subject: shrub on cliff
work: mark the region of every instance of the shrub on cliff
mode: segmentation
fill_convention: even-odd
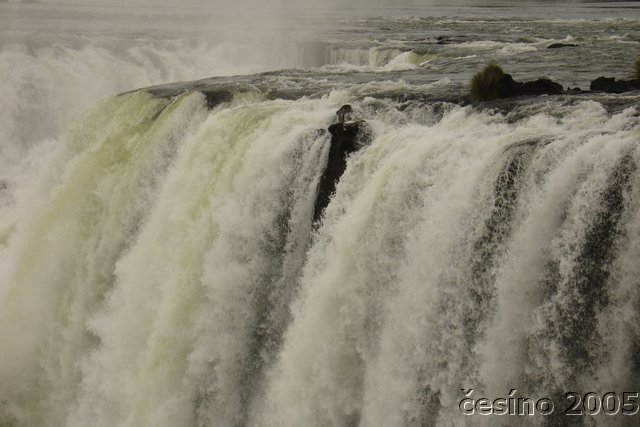
[[[505,74],[502,68],[498,65],[494,63],[491,63],[482,70],[474,75],[470,84],[470,92],[471,96],[474,100],[483,101],[493,100],[499,98],[498,83]]]

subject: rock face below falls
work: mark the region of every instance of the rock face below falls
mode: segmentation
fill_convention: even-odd
[[[328,156],[326,168],[320,180],[314,210],[314,222],[317,222],[321,217],[324,210],[329,203],[331,196],[335,190],[336,186],[340,179],[346,168],[347,157],[352,153],[358,150],[360,141],[365,135],[366,122],[359,120],[351,120],[353,112],[351,105],[345,105],[337,111],[338,123],[332,124],[328,129],[331,135],[331,145]]]

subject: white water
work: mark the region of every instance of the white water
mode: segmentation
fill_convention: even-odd
[[[80,41],[81,46],[71,47],[64,42],[40,47],[19,44],[10,46],[0,52],[0,96],[4,100],[0,112],[0,164],[5,169],[14,166],[24,157],[28,150],[44,140],[60,138],[69,125],[86,110],[100,100],[115,93],[165,82],[184,81],[219,75],[243,74],[296,64],[295,46],[290,46],[286,52],[278,56],[267,42],[262,46],[258,46],[222,40],[218,43],[208,43],[192,40],[177,40],[158,42],[144,40],[128,47],[100,45],[104,43]]]
[[[610,257],[590,258],[583,252],[614,208],[604,205],[604,195],[614,192],[614,174],[626,155],[634,166],[640,161],[638,116],[633,108],[610,117],[600,105],[589,100],[554,115],[542,113],[508,124],[503,117],[452,106],[441,120],[426,106],[413,111],[375,110],[365,101],[356,104],[372,127],[373,140],[349,159],[347,169],[316,233],[311,227],[316,186],[329,145],[326,130],[336,109],[352,95],[341,91],[317,100],[267,101],[253,95],[241,96],[208,112],[201,94],[186,94],[172,101],[154,99],[140,92],[107,100],[87,116],[17,192],[15,205],[3,217],[0,265],[0,425],[39,426],[182,426],[473,425],[491,421],[459,414],[460,389],[472,387],[496,398],[515,388],[537,398],[572,389],[621,392],[636,385],[637,366],[629,361],[637,342],[638,175],[634,168],[622,178],[622,204],[611,245],[601,243]],[[611,273],[586,284],[601,288],[609,303],[579,291],[594,264]],[[503,175],[514,158],[519,159],[517,174]],[[563,335],[585,332],[568,344]],[[594,419],[601,425],[611,425],[611,419]],[[516,183],[505,187],[505,176]]]
[[[0,427],[117,426],[376,426],[547,425],[549,418],[466,417],[458,411],[463,389],[475,388],[475,397],[503,398],[514,387],[524,396],[554,398],[558,416],[566,409],[565,391],[625,392],[638,390],[640,211],[638,107],[620,111],[619,101],[638,97],[551,97],[515,101],[506,117],[478,108],[410,100],[456,90],[470,71],[494,56],[522,73],[551,73],[580,86],[606,68],[623,77],[631,61],[622,54],[638,43],[633,3],[622,8],[523,9],[521,21],[484,20],[487,8],[473,9],[469,18],[356,18],[327,22],[317,44],[302,36],[305,17],[277,37],[260,31],[269,14],[240,27],[190,11],[86,8],[9,4],[0,9],[0,115]],[[327,158],[335,110],[349,102],[370,127],[372,139],[352,156],[320,224],[312,225],[316,188]],[[208,112],[203,94],[187,92],[171,98],[154,98],[143,91],[112,97],[116,93],[152,84],[304,66],[308,67],[240,79],[234,99]],[[275,89],[315,91],[315,96],[291,101],[266,99],[255,83]],[[590,51],[587,57],[576,50],[570,62],[545,48],[551,41],[578,42]],[[577,417],[578,425],[633,425],[635,417]],[[449,46],[434,44],[440,34],[461,38]],[[458,16],[461,10],[442,6],[434,15]],[[568,21],[528,21],[529,17],[566,17]],[[621,19],[600,21],[605,12]]]
[[[195,80],[209,77],[247,74],[302,65],[303,53],[299,40],[287,40],[273,32],[270,13],[244,15],[247,22],[238,20],[233,11],[198,7],[183,8],[151,7],[123,7],[52,5],[46,3],[33,5],[3,4],[0,9],[0,97],[3,101],[0,105],[0,182],[12,184],[30,150],[41,145],[55,144],[64,137],[69,126],[80,118],[84,112],[101,100],[118,93],[163,83]],[[0,205],[7,203],[0,193]]]

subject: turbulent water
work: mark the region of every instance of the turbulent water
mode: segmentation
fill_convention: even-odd
[[[492,59],[522,80],[546,75],[566,86],[587,88],[590,80],[599,76],[629,77],[640,47],[640,11],[635,3],[512,6],[506,5],[293,12],[252,34],[195,10],[124,8],[0,4],[0,286],[0,427],[89,426],[288,426],[637,425],[639,415],[587,415],[565,418],[566,393],[640,392],[640,96],[586,93],[471,104],[465,96],[469,76]],[[320,221],[312,223],[318,184],[326,166],[336,109],[349,102],[369,131],[353,154]],[[473,399],[517,396],[552,399],[556,406],[552,415],[464,415],[460,403],[470,388]],[[557,41],[578,46],[546,50]]]

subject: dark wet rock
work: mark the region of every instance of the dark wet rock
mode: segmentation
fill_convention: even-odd
[[[525,96],[551,95],[563,93],[563,86],[546,78],[541,78],[535,81],[523,82],[517,82],[498,65],[494,63],[490,63],[485,68],[474,75],[471,80],[470,85],[470,98],[479,101],[488,101]]]
[[[339,124],[343,124],[348,121],[352,120],[353,110],[353,108],[348,104],[347,104],[343,106],[336,112]]]
[[[222,88],[219,89],[215,88],[214,89],[200,90],[205,96],[207,104],[207,109],[212,109],[221,104],[226,102],[230,102],[233,98],[233,94],[230,90]]]
[[[424,41],[429,41],[436,44],[441,45],[459,44],[467,42],[478,41],[480,40],[477,36],[469,35],[455,35],[457,34],[445,35],[444,34],[434,37],[436,38],[432,37]]]
[[[590,86],[590,90],[595,91],[601,91],[605,92],[614,84],[615,80],[615,78],[602,77],[597,78],[591,82]]]
[[[619,80],[614,82],[611,86],[607,92],[612,93],[621,93],[628,92],[636,90],[640,90],[640,79],[634,79],[632,80]]]
[[[599,77],[592,81],[589,88],[593,91],[597,91],[609,93],[621,93],[628,92],[636,90],[640,90],[640,80],[636,79],[628,80],[616,80],[615,78],[607,77]]]
[[[446,45],[460,43],[460,39],[449,36],[441,35],[437,37],[436,38],[436,44],[442,45]]]
[[[358,150],[366,138],[368,131],[366,122],[362,120],[349,120],[353,118],[353,108],[349,105],[345,105],[338,110],[336,114],[338,119],[338,123],[332,124],[328,129],[331,135],[330,149],[325,170],[320,180],[314,210],[314,222],[317,222],[321,217],[324,210],[328,205],[331,197],[335,190],[337,184],[346,169],[347,157],[352,153]]]
[[[546,78],[542,78],[534,81],[522,83],[522,90],[525,95],[532,95],[555,94],[560,94],[563,92],[563,88],[560,84]]]
[[[574,87],[576,88],[568,88],[567,91],[568,94],[578,94],[583,93],[582,89],[578,87]]]
[[[549,79],[543,78],[534,81],[526,82],[516,82],[510,74],[504,74],[497,84],[497,88],[498,98],[508,98],[522,96],[533,96],[544,95],[563,94],[563,87],[559,84]]]
[[[554,49],[568,47],[576,47],[579,45],[573,44],[558,43],[554,43],[548,46],[547,45],[547,49]]]

